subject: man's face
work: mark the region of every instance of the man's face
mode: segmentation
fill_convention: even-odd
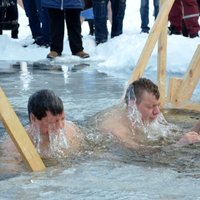
[[[49,131],[58,130],[58,129],[62,129],[64,128],[65,120],[64,112],[61,114],[55,116],[51,114],[52,113],[48,111],[46,112],[47,116],[42,118],[43,119],[39,120],[34,116],[32,114],[31,120],[31,124],[38,128],[40,132],[41,135],[45,135],[49,134]]]
[[[142,117],[142,121],[145,123],[150,123],[154,120],[155,120],[159,113],[160,113],[160,109],[159,108],[160,104],[159,99],[155,99],[157,98],[152,94],[145,91],[142,96],[142,100],[141,101],[137,106],[138,111],[141,113]]]

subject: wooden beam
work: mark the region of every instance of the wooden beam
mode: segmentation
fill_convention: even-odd
[[[144,70],[148,62],[150,56],[160,35],[162,30],[163,30],[163,24],[166,24],[167,18],[168,20],[168,15],[174,2],[174,0],[165,0],[165,1],[161,7],[159,13],[151,30],[149,34],[149,36],[143,49],[138,61],[132,74],[128,82],[130,84],[142,76],[144,72]]]
[[[5,95],[2,89],[0,87],[0,117],[7,131],[11,138],[21,155],[23,159],[31,170],[34,171],[40,171],[45,169],[45,166],[29,137],[16,114],[12,108]]]
[[[168,96],[167,101],[171,103],[175,102],[174,101],[175,96],[177,92],[177,91],[181,85],[183,80],[181,78],[177,78],[173,77],[175,78],[171,78],[169,79],[168,88]]]
[[[178,105],[187,100],[191,98],[194,90],[200,79],[200,45],[198,45],[198,46],[193,57],[191,62],[183,79],[183,81],[181,85],[177,91],[172,103]]]
[[[160,106],[162,109],[165,103],[166,93],[166,77],[167,59],[167,38],[168,24],[168,20],[167,18],[163,25],[163,28],[160,35],[158,42],[158,51],[157,68],[157,83],[160,93]],[[163,4],[165,0],[160,0],[160,9]]]

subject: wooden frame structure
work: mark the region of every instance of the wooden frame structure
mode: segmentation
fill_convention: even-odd
[[[168,16],[172,6],[175,0],[160,0],[160,10],[158,15],[152,28],[148,38],[139,58],[139,59],[129,80],[129,84],[141,77],[143,74],[146,66],[157,41],[158,41],[158,54],[157,71],[158,71],[157,75],[158,85],[161,95],[161,107],[165,107],[166,105],[171,108],[173,107],[183,109],[187,109],[196,111],[200,112],[200,104],[194,103],[189,102],[194,90],[200,79],[200,72],[199,68],[200,64],[200,45],[198,45],[197,49],[194,55],[186,73],[183,79],[177,78],[172,78],[169,80],[168,93],[168,97],[166,94],[166,69],[167,63],[166,65],[167,39],[167,32]]]

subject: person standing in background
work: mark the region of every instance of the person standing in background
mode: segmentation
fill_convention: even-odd
[[[198,33],[200,29],[200,27],[198,21],[199,16],[199,12],[197,0],[175,0],[175,1],[169,14],[170,27],[169,28],[169,35],[175,34],[176,35],[181,35],[181,34],[186,37],[194,38],[199,36]]]
[[[82,41],[81,30],[80,13],[84,6],[82,1],[80,0],[65,0],[61,1],[51,0],[42,0],[42,6],[48,9],[49,18],[50,22],[50,39],[51,37],[50,53],[46,57],[52,59],[61,56],[63,50],[64,34],[64,27],[65,29],[64,23],[66,20],[66,24],[68,33],[69,44],[72,54],[73,55],[78,56],[81,58],[88,58],[89,54],[85,53],[83,50]]]
[[[83,23],[83,21],[87,21],[89,26],[90,32],[89,30],[89,35],[92,35],[93,37],[95,30],[95,25],[94,20],[93,7],[89,7],[91,8],[83,9],[85,10],[81,11],[81,23]],[[107,17],[111,25],[112,25],[112,14],[111,3],[112,2],[108,1],[107,12]]]
[[[18,38],[19,28],[18,17],[18,13],[17,0],[7,0],[3,1],[1,0],[0,3],[0,35],[4,34],[3,33],[3,30],[11,30],[11,38],[16,39]]]
[[[149,0],[141,0],[140,12],[141,20],[141,32],[144,33],[149,33],[150,27],[148,26],[149,22]],[[157,16],[159,11],[159,0],[153,0],[154,8],[154,14],[155,20]]]
[[[23,0],[23,4],[25,11],[27,17],[28,17],[30,29],[32,34],[32,38],[34,39],[34,43],[40,46],[49,47],[50,43],[49,30],[49,24],[48,13],[47,9],[42,7],[41,4],[41,0]]]
[[[103,43],[107,41],[108,37],[107,18],[108,18],[108,0],[93,0],[93,6],[95,25],[95,41],[97,45],[101,43]],[[120,35],[123,31],[123,21],[125,13],[126,4],[126,0],[111,0],[112,18],[111,37],[112,38]]]

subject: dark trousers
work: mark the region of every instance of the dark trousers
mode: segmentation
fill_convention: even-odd
[[[112,17],[112,23],[111,34],[111,38],[112,38],[121,34],[122,34],[123,26],[123,21],[125,13],[126,4],[126,0],[111,0]]]
[[[95,23],[95,38],[96,42],[99,42],[106,41],[108,36],[107,21],[107,10],[108,0],[93,0],[93,8]],[[112,16],[112,22],[111,37],[114,37],[119,35],[122,34],[124,14],[125,14],[126,2],[126,0],[111,0]]]
[[[149,21],[149,0],[141,0],[140,12],[141,20],[141,27],[142,31],[149,31],[150,28],[148,27]],[[159,10],[159,0],[155,0],[153,1],[154,5],[154,14],[155,18],[157,17]]]
[[[32,36],[35,40],[38,37],[40,37],[40,22],[37,10],[37,6],[36,5],[35,0],[23,0],[23,4],[26,14],[27,18],[28,16],[29,24],[32,34]]]
[[[41,5],[41,0],[23,0],[23,3],[25,11],[29,21],[29,25],[32,33],[32,37],[35,39],[41,37],[43,38],[44,42],[48,43],[49,41],[49,25],[48,12],[46,8],[42,8]]]
[[[19,27],[18,20],[18,15],[17,0],[13,0],[14,4],[6,9],[6,13],[4,13],[5,11],[3,7],[0,7],[0,35],[4,34],[3,33],[3,30],[11,30],[11,37],[14,38],[18,38],[18,34],[19,30],[18,32]],[[16,21],[16,23],[14,24],[12,24],[12,21]],[[6,23],[5,24],[3,27],[2,23]],[[6,15],[6,19],[5,17]],[[7,26],[6,24],[7,22]]]
[[[66,20],[67,31],[68,33],[69,46],[73,55],[83,50],[82,41],[81,31],[80,14],[80,9],[64,9],[64,10],[48,8],[49,13],[50,25],[50,31],[51,45],[50,49],[51,51],[55,51],[61,54],[63,50],[64,30],[65,27],[64,24]]]

